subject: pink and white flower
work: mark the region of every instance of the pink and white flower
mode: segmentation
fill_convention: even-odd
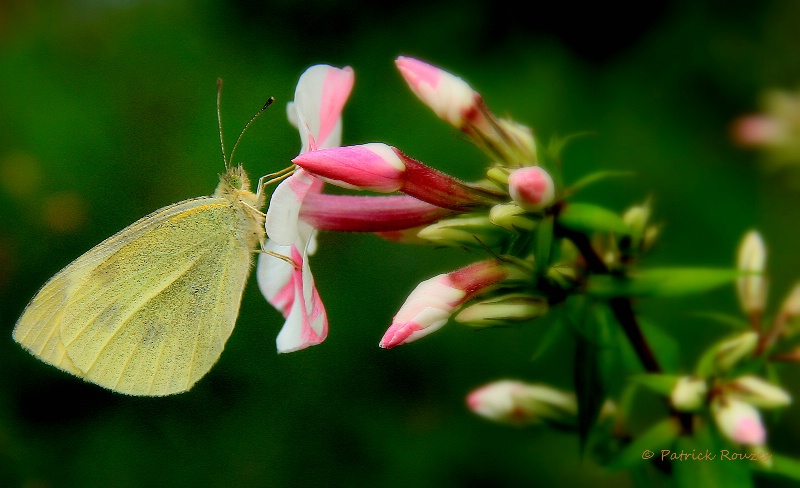
[[[283,314],[286,320],[276,340],[278,352],[293,352],[321,342],[327,337],[328,325],[326,312],[315,286],[307,258],[316,250],[316,229],[310,224],[300,219],[301,207],[307,196],[321,193],[323,182],[299,169],[275,189],[267,212],[266,229],[269,239],[265,250],[288,257],[292,264],[265,253],[260,256],[257,269],[257,277],[260,289],[269,302]],[[354,76],[351,68],[340,69],[325,65],[316,65],[305,71],[298,82],[294,102],[287,107],[288,119],[298,127],[302,143],[301,153],[339,145],[341,140],[341,112],[353,86]]]
[[[368,196],[328,195],[321,193],[325,182],[303,169],[298,169],[278,186],[272,195],[266,218],[266,229],[269,239],[264,250],[286,257],[293,264],[265,253],[259,257],[257,272],[259,286],[266,299],[283,314],[286,320],[277,338],[278,352],[292,352],[320,343],[325,339],[328,329],[327,316],[309,267],[309,258],[316,250],[316,236],[319,230],[367,232],[392,232],[428,224],[453,212],[405,195],[380,197]],[[341,143],[341,112],[353,86],[354,76],[350,68],[340,69],[324,65],[310,67],[299,79],[294,101],[287,106],[288,119],[299,129],[302,145],[301,154],[321,152],[337,146]]]
[[[380,347],[389,348],[414,341],[439,329],[446,324],[455,311],[469,299],[489,289],[507,277],[509,273],[507,268],[493,259],[472,264],[447,274],[441,274],[420,283],[411,293],[395,316],[391,325],[380,342]]]

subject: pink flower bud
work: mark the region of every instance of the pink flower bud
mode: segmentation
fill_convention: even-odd
[[[716,423],[723,435],[737,443],[752,446],[759,446],[764,444],[766,440],[766,430],[763,425],[759,411],[751,404],[731,398],[717,398],[712,404],[712,412]]]
[[[735,142],[744,147],[761,147],[773,145],[779,143],[786,138],[786,130],[781,121],[773,117],[766,115],[753,114],[741,117],[734,121],[731,129],[733,138]]]
[[[441,69],[413,58],[401,56],[394,62],[411,89],[419,99],[433,110],[438,116],[460,130],[467,122],[476,125],[488,125],[483,115],[481,97],[464,80]]]
[[[397,149],[382,143],[371,143],[362,145],[317,150],[297,156],[292,162],[319,177],[342,187],[388,193],[400,191],[432,205],[453,210],[466,210],[475,206],[492,204],[497,196],[465,184],[451,176],[436,170],[407,156]]]
[[[404,173],[406,169],[405,164],[392,147],[379,143],[371,143],[361,145],[324,149],[303,153],[293,159],[294,163],[321,178],[342,187],[381,192],[393,192],[399,190],[402,186]]]
[[[316,193],[310,195],[304,200],[300,215],[303,220],[313,225],[315,229],[354,232],[394,232],[415,229],[414,234],[422,227],[453,213],[453,211],[432,205],[407,195],[371,196],[336,195]]]
[[[416,340],[437,330],[444,326],[456,309],[469,299],[507,277],[508,271],[493,259],[476,263],[447,274],[441,274],[420,283],[408,297],[394,318],[392,324],[384,335],[379,347],[390,348]]]
[[[542,168],[537,166],[532,166],[519,169],[510,174],[508,180],[510,197],[521,207],[527,210],[538,211],[543,209],[551,205],[555,198],[555,186],[551,176]]]

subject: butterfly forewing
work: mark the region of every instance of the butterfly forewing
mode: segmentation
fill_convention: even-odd
[[[15,327],[14,338],[42,360],[112,390],[135,395],[166,395],[187,390],[209,370],[217,360],[234,326],[250,265],[252,239],[241,239],[241,221],[249,222],[255,233],[261,225],[230,198],[203,197],[174,204],[145,217],[89,251],[52,278],[31,301]]]

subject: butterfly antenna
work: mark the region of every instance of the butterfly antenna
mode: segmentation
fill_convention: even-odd
[[[220,142],[223,158],[223,160],[226,170],[229,169],[229,165],[226,153],[223,135],[221,117],[221,111],[220,107],[221,103],[222,78],[217,78],[217,96],[216,103],[218,123],[219,134],[220,138]]]
[[[275,101],[274,97],[270,97],[264,104],[261,108],[250,120],[245,126],[242,130],[232,150],[230,157],[228,161],[232,164],[234,160],[234,155],[237,148],[243,136],[246,131],[257,118]]]

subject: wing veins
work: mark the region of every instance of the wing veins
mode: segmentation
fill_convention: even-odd
[[[85,370],[87,372],[94,366],[104,350],[112,340],[116,338],[129,322],[133,316],[143,308],[151,300],[177,281],[193,268],[196,262],[211,251],[209,249],[197,255],[197,258],[181,269],[172,275],[174,279],[164,280],[164,285],[154,293],[148,294],[147,299],[140,301],[139,305],[129,311],[124,319],[119,319],[119,324],[113,332],[98,349],[98,351]],[[93,320],[87,323],[69,344],[83,334],[87,327],[93,324],[99,315],[99,313]],[[131,354],[125,364],[129,364],[132,354]],[[211,240],[212,236],[200,242]],[[123,369],[120,378],[125,370]]]

